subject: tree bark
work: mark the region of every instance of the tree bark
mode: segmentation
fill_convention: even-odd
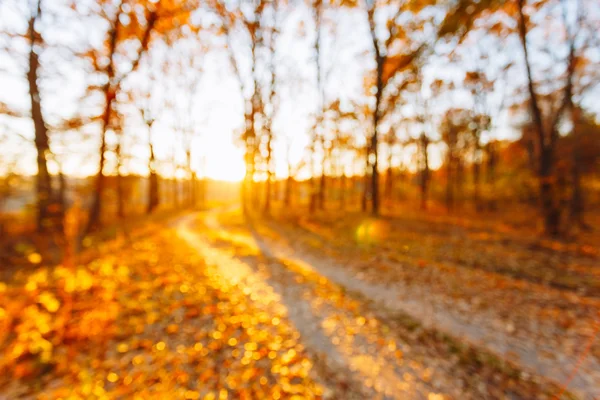
[[[487,144],[487,166],[486,171],[487,189],[490,194],[488,202],[488,209],[492,211],[496,211],[495,188],[496,170],[497,158],[495,145],[494,141]]]
[[[256,116],[260,110],[260,97],[257,77],[256,76],[256,70],[257,58],[256,51],[257,43],[253,33],[253,38],[251,47],[252,61],[252,68],[251,72],[254,84],[253,93],[250,102],[250,111],[247,115],[246,120],[245,141],[246,152],[245,156],[246,166],[246,174],[244,180],[244,184],[243,207],[246,212],[256,203],[256,190],[254,181],[256,169],[256,142],[257,136],[255,126]]]
[[[570,218],[571,222],[580,228],[588,230],[589,228],[584,219],[585,203],[581,180],[581,139],[577,129],[579,109],[574,109],[572,118],[573,126],[573,148],[571,158],[571,183],[570,214]]]
[[[476,211],[479,212],[482,210],[481,197],[480,183],[481,179],[481,162],[480,155],[481,149],[479,144],[479,140],[480,139],[476,138],[476,143],[474,151],[473,176],[473,201]]]
[[[420,187],[421,209],[426,211],[428,204],[428,188],[430,171],[429,170],[429,163],[428,152],[429,138],[425,134],[421,134],[419,141],[420,153],[421,151],[420,160]]]
[[[151,122],[148,126],[148,141],[149,151],[148,168],[149,172],[148,191],[148,199],[147,214],[152,213],[158,206],[160,201],[159,198],[159,187],[158,176],[156,172],[156,159],[152,139],[152,125]]]
[[[292,189],[293,177],[293,173],[291,161],[290,156],[291,148],[291,144],[288,138],[286,153],[287,165],[287,177],[285,182],[284,193],[284,205],[287,207],[291,205]]]
[[[317,209],[323,209],[324,205],[325,177],[325,166],[326,150],[324,144],[325,140],[324,133],[318,134],[319,128],[323,123],[324,97],[321,66],[321,34],[322,10],[323,4],[322,0],[315,0],[313,6],[313,11],[315,23],[316,36],[314,46],[315,53],[316,71],[318,97],[317,112],[315,119],[315,125],[313,128],[312,166],[311,191],[311,198],[308,210],[312,213]],[[321,144],[321,149],[323,153],[321,161],[321,174],[317,185],[316,169],[314,166],[314,158],[316,151],[316,146],[319,139]]]
[[[452,158],[447,159],[446,173],[446,196],[445,198],[446,208],[449,213],[453,209],[454,201],[454,196],[453,173],[453,166],[454,162]]]
[[[194,196],[195,180],[195,174],[192,167],[191,143],[190,141],[187,145],[186,154],[186,170],[188,179],[186,193],[187,191],[187,196],[186,200],[188,207],[193,207],[195,202]]]
[[[324,154],[322,162],[321,174],[319,180],[318,203],[318,208],[323,211],[325,207],[326,181],[326,164],[327,160]],[[321,140],[323,149],[324,153],[325,151],[323,143],[325,141]]]
[[[267,158],[266,160],[267,176],[265,184],[265,201],[264,210],[268,215],[271,211],[272,184],[273,175],[271,163],[272,155],[272,146],[271,142],[272,140],[272,135],[270,131],[270,127],[269,127],[267,147]]]
[[[173,204],[174,208],[179,208],[180,204],[180,199],[179,192],[180,190],[178,178],[175,176],[173,176],[172,181],[172,186]]]
[[[289,174],[286,180],[284,195],[284,204],[287,208],[291,205],[292,183],[293,178]]]
[[[102,209],[102,197],[104,192],[105,182],[104,168],[105,162],[105,154],[107,150],[106,135],[107,130],[110,124],[112,112],[112,104],[117,95],[114,92],[113,83],[115,76],[115,70],[113,60],[116,50],[120,26],[121,6],[116,15],[108,34],[109,40],[109,59],[106,71],[106,75],[107,79],[103,89],[105,100],[105,107],[103,112],[101,134],[101,142],[99,150],[99,165],[95,183],[95,189],[89,214],[87,226],[84,232],[88,233],[97,228],[100,223],[100,217]]]
[[[311,148],[311,158],[310,162],[311,170],[311,176],[309,182],[309,214],[313,214],[316,210],[317,206],[316,171],[314,158],[315,154],[316,140],[317,139],[313,138],[313,142]]]
[[[391,206],[393,198],[393,164],[392,166],[393,160],[393,153],[392,151],[393,147],[393,143],[391,139],[388,143],[388,147],[389,151],[387,163],[387,172],[385,182],[386,183],[385,190],[385,197]]]
[[[573,160],[573,164],[571,173],[572,183],[572,189],[570,205],[570,218],[572,222],[581,228],[588,228],[588,227],[583,218],[584,207],[584,203],[583,192],[581,186],[581,176],[579,167],[577,161]]]
[[[39,60],[38,47],[42,45],[42,41],[41,37],[35,30],[35,25],[41,16],[41,0],[38,0],[36,9],[29,21],[28,34],[30,43],[29,56],[29,67],[27,75],[29,90],[31,110],[31,116],[34,125],[35,139],[34,139],[37,155],[36,157],[38,172],[36,176],[36,191],[37,213],[36,223],[38,232],[45,232],[49,230],[52,224],[51,217],[51,205],[53,197],[51,177],[48,170],[47,161],[47,157],[49,153],[49,143],[48,130],[43,115],[41,105],[41,96],[38,85]]]
[[[190,187],[190,206],[193,208],[197,207],[198,203],[198,184],[196,172],[192,170],[191,172]]]
[[[123,219],[125,216],[125,195],[123,178],[122,171],[122,143],[123,136],[122,132],[118,132],[119,140],[115,152],[117,160],[117,175],[116,179],[117,189],[117,215],[119,219]]]
[[[454,180],[455,190],[453,198],[454,198],[454,205],[458,204],[460,206],[461,202],[464,198],[464,181],[465,169],[463,160],[460,154],[455,157],[454,164],[455,162]]]
[[[528,50],[527,39],[527,29],[525,17],[523,9],[525,0],[518,0],[518,4],[519,20],[518,24],[519,34],[525,61],[527,76],[527,86],[530,97],[530,108],[536,132],[538,136],[539,156],[539,192],[542,208],[544,229],[545,233],[551,236],[555,236],[559,234],[560,228],[560,211],[556,204],[556,198],[553,171],[554,173],[554,153],[555,131],[556,127],[552,126],[547,134],[544,128],[541,110],[540,110],[534,85]]]
[[[364,175],[362,178],[363,184],[363,188],[361,200],[361,209],[364,213],[368,211],[368,201],[370,184],[369,177],[370,179],[369,172],[369,160],[368,155],[369,153],[367,145],[366,153],[367,155],[365,159],[365,166]]]
[[[265,116],[266,122],[264,127],[267,140],[266,147],[267,145],[266,166],[267,176],[265,184],[265,201],[264,210],[266,214],[270,214],[271,210],[271,204],[273,192],[272,188],[274,175],[273,170],[273,133],[272,128],[273,122],[273,118],[275,111],[276,87],[276,79],[275,52],[276,48],[275,46],[276,32],[277,10],[274,9],[275,16],[273,21],[274,25],[269,38],[269,72],[270,76],[269,87],[268,101],[271,107],[269,115],[265,112]],[[274,3],[274,7],[276,7],[278,3]],[[266,111],[266,110],[263,106],[263,110]]]
[[[380,109],[383,87],[383,82],[382,78],[384,58],[380,56],[377,50],[377,89],[375,105],[375,109],[373,113],[373,123],[372,127],[373,131],[370,142],[370,148],[367,156],[368,160],[367,161],[371,163],[371,178],[372,212],[373,216],[378,216],[380,211],[379,192],[378,150],[378,133],[379,125]]]
[[[339,198],[340,204],[340,208],[343,212],[346,206],[346,184],[347,178],[346,173],[342,165],[342,171],[340,179],[340,200]]]
[[[122,14],[122,0],[118,6],[118,10],[112,23],[111,28],[108,33],[108,63],[106,71],[107,80],[103,89],[105,97],[105,106],[102,119],[101,138],[101,142],[99,152],[99,166],[96,178],[95,189],[89,214],[87,226],[85,232],[89,233],[93,230],[98,227],[103,205],[102,201],[105,185],[104,165],[106,160],[105,155],[107,149],[106,134],[111,122],[113,104],[122,82],[125,76],[120,77],[115,83],[116,73],[114,62],[121,23],[120,18]],[[157,15],[155,10],[148,15],[146,28],[141,39],[141,45],[136,57],[128,73],[135,71],[140,63],[142,56],[147,49],[150,41],[151,34],[157,20]]]

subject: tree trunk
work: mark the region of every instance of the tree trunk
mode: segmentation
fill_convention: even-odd
[[[96,177],[95,186],[95,190],[93,194],[92,203],[89,214],[87,227],[85,231],[88,233],[96,229],[100,222],[100,216],[102,208],[102,194],[104,193],[105,181],[105,177],[103,172],[105,161],[106,143],[105,130],[103,129],[99,154],[100,159],[99,164],[99,169]]]
[[[261,158],[260,151],[258,143],[254,148],[254,158],[253,167],[254,171],[252,183],[252,207],[257,210],[260,208],[262,191],[261,190],[261,183],[256,180],[256,176],[260,174],[261,171],[259,167],[256,167],[261,165],[260,160],[261,162],[260,156]]]
[[[117,170],[116,185],[117,183],[117,213],[118,219],[123,219],[125,216],[125,198],[124,181],[123,183],[124,178],[121,172],[120,165]]]
[[[255,180],[256,168],[256,162],[258,143],[258,137],[256,127],[256,117],[262,108],[261,105],[260,88],[256,70],[257,64],[257,40],[252,33],[253,38],[251,45],[251,59],[252,63],[251,70],[251,76],[253,80],[253,91],[249,106],[250,106],[246,121],[245,141],[246,151],[246,161],[245,192],[244,207],[247,212],[251,206],[256,206],[258,194],[256,188]]]
[[[188,207],[193,207],[195,204],[195,174],[192,167],[191,143],[188,143],[186,151],[186,169],[187,175],[189,179],[187,183],[187,203]]]
[[[54,196],[54,200],[57,209],[56,214],[54,226],[55,232],[58,232],[60,236],[59,240],[63,242],[63,245],[67,243],[62,240],[65,239],[65,220],[66,212],[68,207],[67,192],[68,188],[67,187],[68,183],[61,164],[57,160],[58,168],[58,189],[56,195]]]
[[[460,206],[461,202],[464,198],[464,165],[463,160],[459,155],[454,159],[455,171],[454,180],[455,190],[453,198],[454,199],[454,203]]]
[[[253,105],[252,111],[249,115],[248,126],[246,129],[245,138],[245,155],[246,171],[244,179],[242,197],[244,213],[248,213],[253,202],[254,196],[255,155],[254,148],[254,119],[255,111]]]
[[[584,209],[585,205],[583,196],[583,192],[581,186],[581,178],[578,166],[574,165],[573,164],[571,173],[572,177],[572,188],[570,213],[571,221],[575,224],[580,227],[586,228],[588,227],[583,218]],[[574,164],[578,164],[575,161]]]
[[[584,216],[585,204],[581,181],[581,149],[580,136],[576,129],[578,121],[576,114],[573,117],[573,147],[571,165],[571,183],[572,187],[571,191],[570,208],[570,219],[572,223],[583,229],[589,229],[589,226],[585,223]],[[573,110],[574,114],[579,112],[579,110]]]
[[[267,176],[265,184],[265,199],[264,212],[269,215],[271,211],[272,185],[273,176],[272,165],[272,137],[271,126],[271,121],[269,118],[267,129],[267,153],[266,164]]]
[[[379,114],[379,110],[381,95],[380,96],[381,87],[376,96],[376,106],[373,119],[373,134],[371,138],[369,157],[372,165],[371,171],[372,213],[374,216],[378,216],[380,211],[379,192],[379,182],[378,159],[378,136]]]
[[[49,230],[52,224],[50,207],[53,197],[51,179],[48,169],[47,162],[47,157],[49,153],[49,144],[48,131],[44,119],[41,107],[41,96],[38,85],[39,58],[36,47],[41,44],[41,37],[35,30],[36,21],[41,17],[41,0],[38,0],[36,11],[29,21],[28,33],[30,42],[29,59],[29,69],[27,75],[29,90],[31,109],[31,116],[33,121],[35,134],[35,144],[37,155],[36,159],[38,171],[36,178],[36,191],[37,213],[36,223],[38,232],[44,232]]]
[[[367,165],[371,165],[371,178],[372,216],[378,216],[380,211],[379,190],[378,152],[378,131],[379,127],[381,102],[383,94],[384,84],[383,79],[384,65],[386,61],[387,54],[381,51],[376,32],[375,21],[375,11],[374,6],[367,11],[371,39],[375,57],[376,71],[376,82],[375,105],[372,117],[372,135],[369,142],[368,150],[366,155],[367,159]]]
[[[318,207],[321,211],[325,208],[324,203],[325,203],[326,181],[326,170],[325,166],[326,160],[325,154],[323,157],[323,161],[322,170],[319,181],[318,200]]]
[[[574,105],[573,98],[573,76],[575,72],[577,57],[576,59],[575,37],[569,34],[569,50],[567,75],[567,82],[565,88],[565,109],[570,107],[571,113],[571,118],[573,142],[573,148],[571,156],[571,197],[569,206],[570,210],[570,220],[580,228],[587,230],[590,228],[584,221],[584,208],[585,210],[584,196],[581,181],[582,168],[581,151],[581,136],[578,128],[581,115],[581,108]],[[566,1],[563,5],[567,5]]]
[[[345,194],[346,188],[346,182],[347,178],[346,173],[342,165],[342,173],[340,179],[340,200],[339,198],[340,204],[340,209],[343,211],[345,209],[346,203],[346,192]]]
[[[387,163],[387,170],[385,182],[386,183],[385,190],[385,196],[391,207],[393,196],[393,170],[392,161],[393,163],[392,142],[388,143],[389,151]]]
[[[420,207],[423,210],[427,210],[428,206],[428,200],[427,196],[428,188],[428,174],[427,169],[426,169],[421,172],[420,185],[420,198],[421,202]]]
[[[158,176],[156,170],[156,158],[153,144],[152,135],[153,121],[147,122],[148,136],[148,147],[149,151],[148,168],[149,172],[148,189],[148,199],[147,214],[152,213],[158,206],[160,201],[159,196],[159,187]]]
[[[316,171],[314,158],[316,145],[315,143],[316,139],[313,137],[313,143],[311,149],[311,158],[310,162],[311,168],[311,176],[309,182],[310,185],[309,190],[309,213],[313,215],[316,210],[317,206],[317,198],[316,193],[317,195],[316,184]]]
[[[117,175],[116,179],[117,189],[117,215],[119,219],[123,219],[125,215],[125,198],[123,177],[121,169],[122,169],[122,156],[121,152],[122,150],[121,143],[123,135],[122,133],[119,133],[119,142],[115,150],[115,154],[117,159]]]
[[[107,151],[106,134],[111,122],[112,110],[112,106],[124,76],[121,76],[119,80],[115,83],[116,72],[114,62],[114,58],[117,48],[117,42],[119,38],[119,31],[121,27],[121,18],[123,11],[122,5],[124,1],[120,1],[117,8],[118,10],[108,32],[108,63],[106,71],[106,82],[104,86],[105,104],[102,121],[101,138],[101,143],[99,151],[99,165],[92,202],[89,214],[88,223],[85,232],[90,232],[99,225],[102,208],[102,197],[105,186],[104,166],[105,162],[105,152]],[[141,40],[141,45],[128,73],[136,70],[143,54],[147,49],[150,39],[152,31],[157,21],[157,16],[156,11],[152,11],[147,19],[147,25]]]
[[[148,190],[148,201],[147,214],[151,213],[158,207],[159,203],[159,197],[158,176],[156,172],[156,163],[154,150],[152,142],[149,136],[149,146],[150,154],[148,164],[149,173]],[[151,130],[151,126],[149,126],[149,130]]]
[[[158,185],[158,176],[156,172],[152,170],[149,175],[148,190],[148,201],[147,214],[151,214],[155,210],[159,204]]]
[[[377,85],[377,91],[375,95],[375,108],[373,112],[372,133],[369,151],[367,155],[367,162],[371,164],[371,178],[372,212],[373,216],[378,216],[380,211],[379,190],[378,152],[378,134],[380,114],[381,101],[384,87],[383,82],[383,66],[385,62],[385,57],[380,54],[376,38],[373,35],[373,40],[376,53],[376,59],[377,69],[376,73]]]
[[[265,201],[264,210],[267,215],[271,212],[271,208],[272,186],[272,173],[268,167],[267,174],[267,178],[265,184]]]
[[[311,212],[314,212],[317,208],[322,210],[324,207],[325,188],[326,184],[325,179],[325,169],[326,153],[324,131],[319,135],[319,127],[322,127],[323,121],[323,112],[325,105],[325,99],[323,85],[323,79],[321,67],[321,38],[322,14],[323,0],[316,0],[313,4],[313,13],[315,24],[316,35],[314,44],[318,98],[313,137],[313,158],[316,151],[316,143],[320,139],[321,149],[323,153],[321,163],[321,174],[319,178],[318,188],[315,175],[314,175],[312,188],[313,190],[310,207]],[[313,165],[313,172],[317,173]]]
[[[535,127],[538,135],[539,157],[539,192],[542,209],[544,229],[545,233],[552,236],[558,235],[560,227],[560,211],[556,205],[553,171],[554,169],[554,155],[555,127],[551,127],[548,136],[544,128],[541,111],[539,107],[534,85],[529,57],[527,41],[527,29],[525,16],[523,10],[524,4],[524,0],[518,0],[519,24],[519,34],[525,61],[527,76],[527,84],[530,97],[530,107]]]
[[[84,232],[88,233],[97,228],[100,223],[100,217],[102,210],[102,196],[104,192],[105,184],[104,166],[105,164],[105,154],[107,150],[106,135],[111,119],[113,102],[116,97],[113,86],[113,81],[115,77],[115,70],[113,60],[116,49],[120,24],[119,19],[122,11],[119,11],[116,16],[112,28],[109,32],[109,59],[106,74],[107,80],[104,86],[105,106],[102,119],[101,138],[101,142],[99,152],[99,165],[95,183],[95,190],[93,194],[92,203],[89,214],[87,226]]]
[[[369,180],[370,176],[369,175],[369,160],[368,156],[369,152],[368,147],[366,152],[367,156],[365,159],[365,167],[364,176],[362,177],[363,183],[363,188],[361,202],[361,210],[366,213],[368,209],[369,185],[370,181]]]
[[[179,184],[178,180],[176,176],[175,175],[172,179],[172,186],[173,204],[174,208],[179,208],[180,204],[179,191]]]
[[[293,179],[289,173],[285,183],[284,200],[284,205],[288,208],[291,204],[292,185],[292,181]]]
[[[454,192],[453,175],[454,159],[450,156],[447,161],[446,172],[447,172],[446,183],[446,196],[445,200],[446,206],[447,211],[449,212],[453,209],[454,201]]]
[[[487,181],[487,185],[490,196],[488,202],[488,208],[492,211],[496,210],[495,189],[495,183],[497,156],[494,142],[490,142],[487,146],[487,167],[486,171]]]
[[[426,211],[428,202],[428,188],[430,172],[429,167],[428,152],[429,138],[423,133],[420,138],[421,163],[420,174],[420,187],[421,209]]]
[[[195,171],[191,171],[190,189],[191,201],[190,201],[192,208],[196,208],[198,205],[198,183],[197,176]]]
[[[475,153],[473,167],[473,201],[476,211],[478,212],[482,211],[481,196],[480,188],[481,168],[481,163],[480,154],[481,150],[478,141],[475,148]]]
[[[58,197],[58,201],[60,205],[61,215],[61,220],[64,219],[64,215],[66,211],[68,206],[67,201],[67,181],[64,173],[63,172],[62,167],[59,171],[59,182]]]
[[[560,215],[560,211],[556,205],[556,197],[553,170],[553,153],[551,148],[547,145],[542,147],[541,152],[539,180],[539,191],[542,205],[544,226],[545,233],[551,236],[557,236],[559,233]]]

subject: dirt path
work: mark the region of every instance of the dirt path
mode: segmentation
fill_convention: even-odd
[[[343,375],[350,377],[348,384],[358,389],[368,398],[410,398],[419,399],[435,398],[438,390],[424,380],[430,372],[418,364],[410,366],[398,361],[398,351],[408,351],[388,341],[383,346],[375,344],[380,338],[374,335],[373,330],[364,319],[347,310],[341,310],[325,298],[334,296],[320,295],[315,297],[309,285],[298,284],[295,273],[284,269],[277,271],[269,263],[263,264],[245,254],[241,260],[225,246],[220,248],[210,244],[199,234],[188,227],[192,220],[188,217],[180,222],[179,235],[197,250],[209,265],[215,265],[218,269],[218,273],[232,284],[240,286],[244,293],[256,301],[265,312],[272,313],[276,312],[286,314],[303,337],[306,345],[314,354],[323,357],[337,369],[343,370]],[[210,229],[221,229],[214,225],[215,218],[208,218]],[[356,334],[351,336],[346,334],[350,329],[357,330]],[[368,352],[368,346],[379,347]],[[448,392],[452,386],[445,383]]]
[[[255,239],[280,259],[291,261],[313,270],[344,287],[357,292],[387,309],[401,311],[418,320],[427,327],[438,329],[454,337],[463,339],[479,347],[483,347],[504,358],[515,362],[526,370],[559,383],[567,382],[587,343],[581,339],[566,338],[564,330],[556,328],[554,320],[550,324],[541,322],[534,318],[527,320],[516,320],[515,315],[503,313],[494,307],[477,308],[462,299],[452,298],[442,291],[432,290],[433,285],[429,286],[400,281],[376,282],[367,279],[348,268],[353,260],[340,260],[303,244],[284,230],[270,224],[272,231],[269,235],[255,233]],[[570,380],[569,389],[585,400],[600,398],[600,361],[592,354],[588,354],[579,366],[577,374]],[[443,277],[431,275],[428,282],[443,285]],[[479,279],[485,281],[487,273],[481,271]],[[478,301],[484,302],[486,293],[482,293]],[[545,290],[546,296],[553,291]],[[547,301],[552,304],[552,297]],[[537,285],[527,285],[531,288]]]
[[[425,343],[422,336],[405,332],[400,325],[390,325],[358,297],[347,293],[348,288],[375,298],[374,293],[344,280],[336,268],[324,267],[323,262],[310,264],[286,249],[260,237],[252,230],[243,231],[227,229],[218,222],[218,212],[212,212],[198,225],[198,218],[192,215],[179,219],[176,232],[206,260],[207,265],[214,265],[221,277],[239,287],[268,313],[276,309],[286,314],[292,324],[299,332],[309,354],[325,362],[330,370],[337,370],[341,376],[346,376],[349,393],[356,393],[359,398],[413,399],[472,398],[543,398],[554,392],[530,377],[514,377],[509,370],[484,365],[478,360],[465,357],[468,352],[453,353],[437,343]]]

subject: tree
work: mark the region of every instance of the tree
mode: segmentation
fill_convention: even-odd
[[[202,198],[198,193],[198,182],[196,170],[193,165],[193,157],[196,153],[194,146],[195,139],[200,136],[198,126],[206,114],[198,110],[197,97],[199,93],[204,73],[204,59],[209,50],[205,35],[200,31],[191,30],[188,34],[184,34],[179,30],[175,30],[171,33],[173,37],[171,41],[171,51],[180,58],[179,62],[173,70],[173,77],[180,90],[173,96],[174,110],[174,115],[176,119],[176,128],[181,134],[182,148],[185,155],[185,164],[184,169],[187,180],[187,204],[194,208],[198,203],[198,198]]]
[[[375,73],[372,89],[375,99],[372,111],[371,136],[368,144],[367,161],[371,174],[372,214],[378,216],[380,207],[379,192],[378,150],[380,122],[383,118],[384,92],[394,78],[411,66],[416,59],[422,54],[426,47],[425,42],[410,34],[420,28],[428,18],[423,16],[419,17],[419,11],[431,4],[427,1],[418,2],[406,1],[383,3],[373,0],[366,0],[366,12],[373,50],[375,65]],[[414,18],[412,23],[406,22],[409,17]],[[403,86],[399,86],[397,93],[403,90]],[[380,31],[385,31],[385,35],[381,35]],[[384,20],[383,25],[378,21]]]
[[[264,32],[263,15],[268,4],[267,0],[252,0],[248,7],[242,7],[240,3],[228,3],[217,1],[212,5],[214,10],[221,19],[221,27],[225,35],[230,62],[239,85],[240,92],[244,100],[244,124],[241,134],[241,138],[245,148],[245,157],[246,171],[241,190],[242,203],[244,212],[248,212],[250,204],[256,200],[256,195],[254,182],[256,170],[256,162],[259,151],[259,135],[257,131],[260,113],[263,106],[260,91],[261,90],[258,73],[258,51],[264,40]],[[243,64],[236,55],[233,45],[234,32],[236,25],[241,27],[249,42],[250,72],[249,70],[250,82],[245,81],[245,76],[241,68]]]
[[[31,108],[31,116],[34,126],[35,137],[34,141],[37,154],[37,164],[38,172],[36,177],[37,217],[37,228],[39,232],[47,231],[51,224],[51,206],[53,197],[51,178],[48,169],[48,156],[50,151],[49,144],[48,129],[43,114],[41,104],[41,95],[38,83],[38,78],[40,66],[39,57],[39,52],[43,45],[43,39],[41,33],[36,31],[36,26],[42,17],[42,1],[38,0],[37,5],[33,11],[29,20],[28,27],[29,51],[29,66],[27,74],[27,78],[29,86],[29,93]]]
[[[99,165],[96,177],[95,188],[89,214],[86,232],[90,232],[99,226],[102,208],[102,199],[105,187],[105,164],[107,148],[107,133],[111,126],[113,114],[113,105],[123,81],[131,72],[136,70],[150,42],[151,36],[158,19],[157,8],[161,6],[159,1],[155,6],[152,2],[145,5],[146,14],[144,23],[138,20],[138,15],[131,12],[131,6],[127,7],[125,0],[121,0],[117,5],[116,10],[112,10],[113,17],[107,21],[110,25],[105,38],[107,51],[105,55],[107,61],[104,67],[100,62],[100,58],[104,55],[99,51],[91,52],[92,61],[98,73],[104,75],[105,83],[102,88],[104,99],[104,110],[101,124],[99,156]],[[127,19],[123,16],[131,13],[131,19],[143,27],[141,36],[134,35],[140,43],[127,71],[119,74],[116,59],[120,42],[130,39],[131,31],[137,31],[124,26],[123,21]],[[109,10],[103,10],[103,15],[107,15]],[[107,8],[111,9],[110,4],[106,4]]]
[[[103,49],[90,49],[87,55],[95,73],[106,83],[100,86],[92,86],[89,91],[102,93],[104,105],[102,114],[100,130],[99,163],[86,231],[90,232],[100,225],[106,177],[105,173],[106,154],[109,150],[107,140],[107,134],[114,126],[114,112],[117,97],[121,93],[123,84],[130,74],[137,70],[143,57],[147,53],[154,31],[164,34],[170,30],[187,22],[191,11],[196,8],[194,2],[189,0],[172,1],[160,0],[120,0],[115,4],[109,1],[102,1],[100,5],[99,18],[109,25],[104,37]],[[132,52],[130,49],[132,42],[137,44]],[[123,61],[124,56],[128,62]]]
[[[325,90],[324,86],[325,75],[323,65],[322,49],[323,45],[323,18],[326,4],[321,0],[311,0],[311,5],[315,29],[316,32],[314,46],[316,73],[317,103],[311,142],[311,193],[309,211],[314,212],[316,208],[323,209],[325,200],[326,172],[325,166],[326,156],[324,124],[325,98]],[[319,178],[318,189],[317,187],[316,178],[317,180],[315,163],[317,143],[320,143],[322,153],[321,164],[321,173]]]
[[[556,108],[552,110],[549,125],[545,124],[534,79],[530,57],[527,36],[529,28],[529,20],[525,13],[525,0],[517,0],[518,22],[518,30],[526,69],[527,83],[527,89],[529,96],[529,107],[537,137],[537,141],[539,161],[538,167],[539,193],[542,208],[544,231],[547,235],[555,236],[560,233],[561,210],[558,201],[555,171],[555,160],[556,144],[558,140],[558,124],[565,111],[570,105],[573,88],[573,78],[575,67],[575,49],[573,45],[569,46],[569,52],[567,57],[565,74],[564,93]]]
[[[568,160],[563,159],[560,161],[569,164],[569,170],[571,181],[571,193],[569,201],[569,218],[575,227],[586,230],[592,229],[584,220],[585,198],[583,186],[583,178],[593,171],[593,166],[598,164],[600,157],[600,127],[593,116],[583,110],[579,107],[575,106],[571,111],[572,126],[570,135],[564,138],[565,144],[570,150],[568,153]]]
[[[148,148],[149,152],[148,163],[149,176],[148,187],[148,197],[147,214],[149,214],[157,208],[160,202],[159,193],[159,186],[157,170],[156,166],[157,162],[154,148],[154,144],[152,132],[155,121],[155,117],[150,107],[146,106],[142,109],[142,116],[148,132]]]
[[[446,146],[446,156],[444,161],[446,169],[446,196],[445,200],[447,210],[450,211],[454,208],[457,188],[461,194],[463,179],[463,164],[464,154],[468,148],[471,134],[469,111],[464,109],[449,109],[444,116],[439,129],[441,133],[441,138]]]
[[[56,105],[55,100],[58,95],[66,95],[62,89],[68,73],[74,63],[78,40],[66,37],[48,37],[47,21],[53,20],[59,25],[63,24],[70,27],[78,23],[71,18],[77,13],[61,4],[39,0],[23,2],[19,1],[3,2],[0,6],[7,7],[0,12],[12,11],[13,15],[22,15],[25,21],[23,31],[19,31],[19,22],[12,28],[0,31],[1,47],[7,62],[3,62],[0,72],[11,81],[22,80],[27,92],[28,110],[20,109],[13,99],[18,101],[19,97],[9,89],[4,92],[9,103],[0,101],[0,114],[10,120],[9,125],[18,127],[20,121],[31,120],[31,137],[19,128],[14,133],[33,145],[37,170],[35,181],[35,210],[36,230],[41,233],[62,236],[62,219],[65,203],[60,200],[66,184],[63,178],[60,155],[55,153],[58,135],[70,131],[79,129],[86,121],[78,117],[74,117]],[[50,170],[51,163],[56,167],[58,179],[54,179]],[[55,90],[47,90],[54,85],[58,88]],[[62,68],[55,68],[57,63]],[[71,87],[76,90],[77,84]]]
[[[589,123],[589,117],[585,116],[581,107],[575,99],[577,95],[580,99],[586,91],[596,86],[598,81],[598,74],[596,68],[589,69],[591,63],[586,56],[586,52],[593,49],[597,50],[600,46],[598,36],[593,33],[594,29],[581,1],[575,2],[574,6],[569,6],[566,1],[561,1],[562,11],[562,21],[565,27],[566,39],[569,49],[567,74],[573,74],[572,90],[565,87],[565,99],[570,112],[571,134],[572,138],[571,163],[570,173],[571,177],[571,193],[569,209],[569,220],[581,229],[590,229],[584,220],[585,202],[581,179],[585,166],[582,161],[584,153],[582,127]],[[575,14],[575,18],[570,20],[570,9]]]
[[[469,89],[475,100],[473,109],[471,112],[469,126],[469,133],[471,134],[472,148],[473,180],[473,202],[477,211],[481,211],[483,206],[481,202],[481,171],[483,159],[482,138],[482,134],[490,130],[491,126],[491,118],[486,108],[487,102],[487,95],[493,88],[493,83],[480,71],[471,71],[466,74],[464,81],[465,86]]]
[[[428,206],[428,193],[430,177],[429,156],[429,147],[431,140],[425,132],[422,132],[418,139],[417,143],[418,159],[417,166],[419,174],[420,202],[420,208],[423,210],[427,210]]]
[[[265,161],[266,174],[265,189],[265,199],[264,210],[267,215],[271,212],[272,186],[274,178],[273,165],[273,141],[274,137],[273,130],[273,122],[277,109],[277,70],[276,66],[277,48],[277,41],[280,29],[280,13],[277,0],[271,4],[271,25],[268,29],[267,47],[268,59],[267,63],[268,79],[266,86],[266,98],[264,102],[265,106],[263,110],[264,118],[264,126],[266,154]]]

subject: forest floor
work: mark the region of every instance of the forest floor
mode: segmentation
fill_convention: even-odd
[[[407,315],[425,327],[447,334],[514,363],[524,370],[566,385],[581,398],[600,398],[600,343],[598,332],[600,325],[600,258],[592,236],[573,242],[545,240],[524,229],[516,229],[489,221],[432,217],[415,213],[389,218],[371,219],[360,213],[338,215],[334,212],[324,212],[311,217],[286,211],[269,220],[255,220],[253,226],[255,236],[280,258],[290,259],[313,269],[349,290],[357,292],[385,310]],[[224,223],[236,220],[235,213],[220,216]]]
[[[212,211],[180,215],[168,220],[152,221],[122,237],[98,244],[95,259],[76,268],[42,267],[0,284],[0,399],[27,398],[151,398],[213,399],[220,398],[451,399],[554,399],[568,382],[567,398],[591,398],[598,395],[598,344],[594,344],[571,381],[569,375],[594,333],[600,302],[593,273],[598,257],[589,249],[535,247],[518,239],[499,243],[491,232],[473,237],[469,229],[416,221],[412,226],[399,219],[371,220],[357,214],[343,220],[325,213],[310,219],[291,215],[245,220],[238,209],[222,208]],[[553,256],[567,258],[573,278],[529,276],[520,258],[528,256],[544,267]],[[503,262],[515,267],[512,273],[502,269]],[[469,264],[469,253],[478,262]]]

